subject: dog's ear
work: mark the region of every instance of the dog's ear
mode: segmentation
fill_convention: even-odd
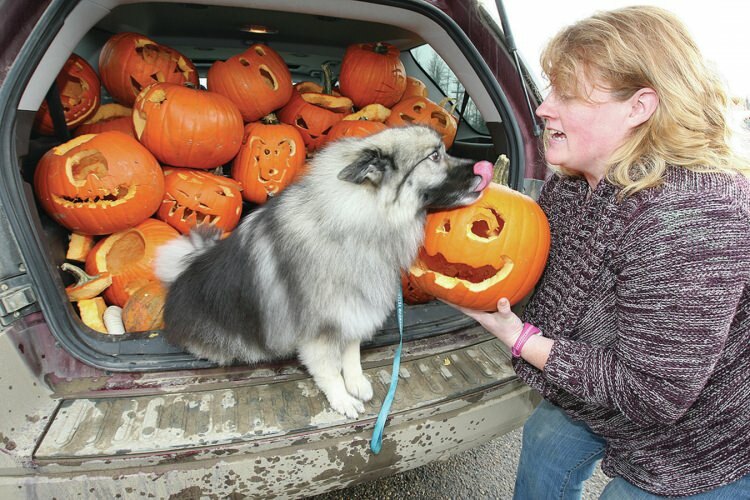
[[[370,182],[376,186],[380,185],[387,169],[393,169],[393,159],[389,156],[380,154],[382,153],[375,149],[366,149],[362,154],[359,159],[350,164],[339,172],[338,179],[357,184],[361,184],[366,181]]]

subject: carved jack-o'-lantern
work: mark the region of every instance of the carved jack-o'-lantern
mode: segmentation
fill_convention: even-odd
[[[40,159],[33,179],[37,197],[44,210],[59,223],[74,232],[96,235],[113,233],[134,226],[150,216],[159,208],[164,192],[164,177],[160,165],[151,153],[135,139],[116,130],[80,136],[50,150]]]
[[[357,108],[376,103],[389,107],[395,104],[401,99],[406,88],[406,74],[404,66],[400,58],[399,48],[384,42],[377,43],[363,43],[353,44],[348,47],[342,60],[339,78],[339,85],[342,93],[351,99]]]
[[[192,61],[174,49],[161,45],[141,34],[129,32],[123,32],[110,37],[101,49],[99,60],[99,73],[103,84],[111,96],[118,102],[126,106],[132,106],[137,95],[146,87],[157,82],[168,82],[178,84],[188,83],[198,87],[198,73]]]
[[[241,186],[234,180],[204,171],[179,168],[166,168],[164,172],[165,178],[165,192],[162,204],[157,213],[157,218],[169,224],[183,234],[187,234],[196,225],[208,224],[220,228],[226,233],[235,228],[241,216],[242,207]]]
[[[458,123],[456,117],[450,112],[443,107],[424,97],[415,96],[404,99],[397,103],[391,110],[391,114],[385,123],[390,126],[396,126],[414,124],[416,123],[430,126],[441,134],[446,148],[450,148],[454,141],[456,136]]]
[[[112,283],[103,293],[107,303],[123,307],[133,293],[147,284],[157,280],[153,268],[157,249],[162,245],[180,236],[180,233],[169,225],[159,220],[149,218],[132,228],[112,234],[99,241],[87,256],[85,267],[87,273],[94,275],[108,272],[112,277]]]
[[[67,126],[73,128],[87,119],[95,113],[100,105],[101,85],[95,70],[82,57],[72,53],[56,78],[56,82]],[[34,126],[35,130],[41,134],[50,135],[54,133],[54,127],[46,99],[40,107],[35,117]]]
[[[468,206],[429,214],[427,218],[424,244],[410,270],[411,277],[423,291],[455,304],[479,310],[495,310],[497,301],[504,296],[514,305],[530,292],[542,274],[548,256],[550,243],[549,225],[544,213],[532,198],[499,184],[491,183],[476,202]]]
[[[292,80],[290,72],[286,64],[278,53],[266,45],[254,44],[244,52],[225,61],[215,61],[207,73],[207,86],[209,90],[223,95],[233,101],[240,111],[245,122],[256,121],[286,104],[292,95]]]
[[[323,66],[324,85],[321,86],[313,82],[301,82],[295,85],[291,99],[277,114],[281,122],[294,126],[301,134],[307,148],[308,153],[312,153],[325,143],[332,126],[340,121],[351,112],[353,104],[351,100],[333,91],[331,86],[332,76],[328,65]]]
[[[280,123],[272,113],[262,121],[248,124],[245,128],[243,144],[233,162],[231,176],[241,183],[243,188],[242,195],[245,200],[260,204],[265,203],[269,197],[278,194],[292,182],[304,165],[306,153],[303,138],[296,128],[287,124]]]
[[[242,117],[233,102],[220,94],[170,83],[158,83],[150,86],[139,94],[134,105],[133,122],[137,138],[162,162],[171,166],[205,169],[215,168],[231,160],[238,152],[242,141],[243,129]]]

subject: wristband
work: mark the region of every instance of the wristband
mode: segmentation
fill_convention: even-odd
[[[524,323],[521,332],[519,336],[515,342],[511,350],[511,353],[514,358],[519,358],[521,355],[521,351],[523,347],[530,337],[541,334],[541,331],[535,326],[529,323]]]

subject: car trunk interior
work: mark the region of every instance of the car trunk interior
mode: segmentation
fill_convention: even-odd
[[[462,91],[472,98],[456,103],[456,114],[463,112],[452,154],[495,162],[499,155],[507,153],[508,134],[484,78],[475,69],[463,39],[440,24],[432,6],[397,7],[395,2],[348,2],[345,9],[336,1],[299,2],[291,0],[256,1],[251,8],[241,6],[244,2],[228,0],[211,5],[176,2],[136,2],[110,0],[81,2],[73,9],[44,53],[22,96],[18,108],[17,144],[25,197],[37,235],[39,248],[35,250],[45,264],[34,278],[41,286],[43,309],[57,342],[87,364],[110,371],[138,371],[208,369],[214,365],[204,360],[198,360],[165,342],[158,331],[136,332],[118,336],[100,334],[82,324],[75,306],[66,300],[64,288],[71,283],[71,277],[59,269],[64,261],[70,232],[52,220],[38,205],[33,194],[33,174],[39,158],[50,148],[64,142],[60,137],[40,135],[32,130],[33,117],[69,54],[76,53],[97,69],[99,51],[108,38],[123,31],[141,33],[182,53],[194,62],[205,86],[205,74],[214,61],[227,59],[255,43],[267,44],[280,54],[289,67],[294,81],[321,81],[321,66],[328,62],[336,75],[346,47],[352,43],[382,41],[398,46],[407,73],[426,83],[431,101],[439,102],[447,92]],[[405,307],[405,340],[420,340],[456,332],[469,345],[468,331],[480,336],[472,321],[439,301]],[[389,319],[365,349],[392,345],[399,341],[396,317]],[[484,130],[467,120],[470,105],[480,117]],[[435,80],[440,75],[461,75],[458,79]],[[243,216],[256,207],[245,201]],[[110,101],[103,88],[102,103]],[[442,88],[449,81],[453,88]]]

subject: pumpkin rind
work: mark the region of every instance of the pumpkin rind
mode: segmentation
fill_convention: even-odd
[[[541,276],[549,253],[550,239],[549,226],[546,216],[533,199],[499,184],[491,183],[476,202],[468,206],[429,214],[426,221],[425,239],[416,261],[410,268],[411,277],[422,290],[446,301],[469,308],[484,310],[495,310],[497,301],[506,296],[512,305],[517,303],[531,291]]]
[[[171,166],[204,169],[211,169],[230,161],[238,152],[242,141],[243,127],[242,117],[233,102],[220,94],[169,83],[158,83],[152,85],[139,94],[134,105],[133,122],[138,139],[163,163]]]
[[[132,107],[136,97],[141,91],[153,83],[162,82],[174,83],[180,85],[187,83],[198,86],[198,73],[192,61],[174,49],[158,43],[139,33],[124,32],[111,36],[102,47],[99,58],[99,72],[102,83],[113,98],[122,105]]]
[[[162,245],[180,236],[179,232],[164,222],[156,219],[147,219],[134,228],[115,233],[99,241],[89,254],[86,261],[85,269],[88,274],[97,274],[108,272],[112,277],[112,284],[105,290],[104,295],[107,303],[123,307],[131,295],[142,286],[157,279],[154,273],[153,265],[157,249]]]
[[[91,235],[103,235],[123,230],[136,225],[152,215],[160,206],[164,190],[164,179],[161,167],[152,154],[135,139],[120,132],[112,131],[80,136],[50,150],[40,159],[34,177],[35,192],[42,207],[53,219],[71,231]]]

